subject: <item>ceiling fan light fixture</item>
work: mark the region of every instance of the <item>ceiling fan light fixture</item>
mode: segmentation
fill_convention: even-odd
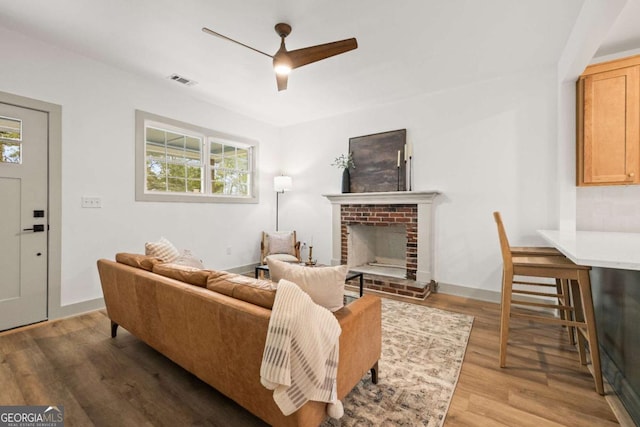
[[[279,65],[274,65],[274,70],[276,74],[281,75],[289,75],[291,71],[291,67],[285,64],[277,64]]]
[[[289,75],[293,67],[292,62],[284,46],[284,38],[282,42],[280,48],[273,58],[273,65],[275,73],[279,75],[284,76]]]

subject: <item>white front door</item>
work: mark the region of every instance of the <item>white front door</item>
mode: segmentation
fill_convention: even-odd
[[[48,196],[48,113],[0,103],[0,331],[40,321],[47,319],[47,284],[48,214],[47,210]]]

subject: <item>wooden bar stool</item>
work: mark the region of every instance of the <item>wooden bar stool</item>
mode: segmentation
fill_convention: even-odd
[[[577,265],[564,256],[513,255],[509,244],[500,214],[494,211],[494,218],[497,225],[503,261],[503,275],[500,332],[500,367],[506,367],[507,348],[510,318],[516,317],[538,322],[575,327],[577,331],[579,356],[581,364],[587,364],[583,348],[588,344],[590,352],[596,391],[603,396],[604,391],[591,288],[589,273],[590,267]],[[557,309],[562,313],[574,313],[559,318],[542,315],[512,312],[511,305],[526,306],[542,309],[546,308]],[[557,304],[512,298],[514,294],[532,297],[551,297],[557,300]],[[514,276],[556,279],[556,284],[514,280]],[[556,293],[532,291],[521,289],[522,286],[544,286],[556,288]],[[569,281],[573,294],[573,305],[568,293]],[[562,284],[558,292],[558,280]]]
[[[537,246],[531,247],[511,246],[509,247],[512,257],[521,256],[564,256],[559,250],[553,247],[541,247]],[[569,288],[569,284],[567,280],[556,279],[556,290],[558,303],[563,306],[571,306],[571,294]],[[575,327],[567,327],[569,339],[572,345],[576,345],[575,331]],[[561,319],[571,319],[571,310],[567,309],[559,309],[559,314]]]

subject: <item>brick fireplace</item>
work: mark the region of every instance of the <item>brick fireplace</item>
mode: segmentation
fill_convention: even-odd
[[[359,225],[388,228],[400,225],[405,229],[406,242],[402,256],[404,262],[405,278],[415,280],[417,268],[417,226],[418,222],[417,209],[417,204],[342,204],[341,209],[341,264],[351,265],[348,261],[349,250],[354,246],[349,244],[349,233],[353,226]]]
[[[332,265],[347,264],[351,269],[365,272],[365,286],[374,290],[420,298],[426,297],[435,284],[432,274],[433,245],[432,238],[432,201],[439,192],[385,192],[383,193],[347,193],[336,195],[324,195],[332,202]],[[370,229],[365,235],[356,235],[355,230]],[[365,265],[360,264],[367,259],[376,260]],[[382,264],[383,268],[375,267]],[[391,269],[392,273],[384,272]]]

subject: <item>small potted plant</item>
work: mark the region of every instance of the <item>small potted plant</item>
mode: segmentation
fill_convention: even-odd
[[[343,169],[342,184],[342,193],[350,193],[350,174],[349,169],[355,169],[355,165],[352,157],[352,153],[348,153],[347,155],[343,154],[335,158],[334,162],[330,165]]]

